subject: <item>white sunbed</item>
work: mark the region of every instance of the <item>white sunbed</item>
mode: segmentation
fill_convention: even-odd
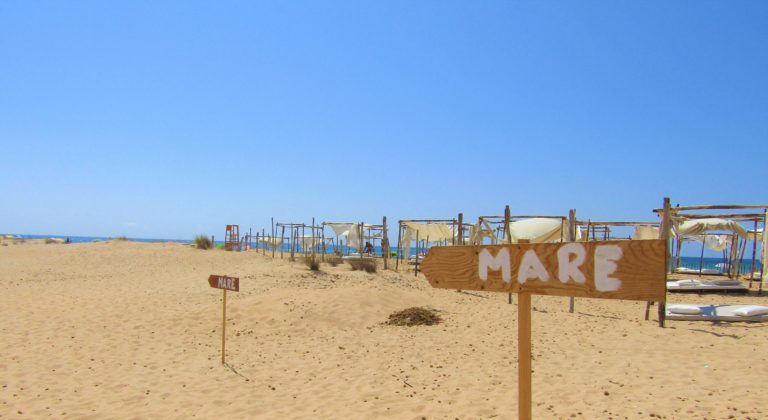
[[[679,304],[668,304],[666,307],[666,319],[671,320],[704,321],[720,321],[743,322],[768,322],[768,307],[764,306],[748,305],[701,305]]]
[[[704,291],[743,291],[745,292],[749,290],[747,287],[737,280],[711,280],[685,279],[683,280],[667,281],[666,286],[668,291],[672,292],[691,291],[701,292]]]
[[[679,267],[675,269],[675,273],[692,274],[696,274],[713,275],[722,274],[723,272],[719,270],[715,269],[711,269],[705,268],[701,270],[684,267]]]

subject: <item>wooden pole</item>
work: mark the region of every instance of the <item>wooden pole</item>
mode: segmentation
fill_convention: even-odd
[[[728,273],[729,277],[733,277],[733,271],[735,256],[737,253],[737,242],[736,235],[732,235],[731,242],[731,246],[729,254],[728,265]]]
[[[284,241],[285,237],[285,226],[282,226],[281,229],[281,241]],[[281,243],[281,247],[280,258],[283,259],[284,257],[284,247]]]
[[[463,230],[463,213],[460,212],[458,215],[458,245],[464,245]]]
[[[221,357],[222,365],[226,364],[225,363],[225,352],[226,330],[226,310],[227,294],[227,290],[223,288],[223,306],[222,337],[222,348]]]
[[[757,234],[757,230],[758,222],[757,217],[754,222],[754,233],[753,242],[752,261],[750,271],[750,281],[749,286],[751,289],[754,278],[754,272],[756,264],[756,256]],[[765,235],[767,233],[764,228],[763,234]]]
[[[416,276],[418,275],[419,257],[419,232],[417,229],[416,234],[416,253],[414,269],[414,275]]]
[[[532,420],[532,373],[531,352],[532,348],[531,337],[531,296],[529,292],[518,293],[518,363],[519,385],[519,410],[518,419],[523,420]]]
[[[763,222],[763,232],[762,245],[761,268],[761,275],[759,285],[758,297],[762,294],[763,286],[768,276],[768,211],[764,209]]]
[[[313,216],[312,221],[312,226],[311,230],[312,240],[312,254],[314,257],[315,253],[315,248],[316,244],[315,239],[315,219]]]
[[[737,266],[736,273],[734,278],[737,279],[741,273],[741,271],[743,264],[743,258],[746,250],[747,244],[747,239],[745,238],[742,242],[741,250],[739,260]]]
[[[363,251],[364,231],[364,227],[363,222],[360,222],[359,227],[359,242],[358,246],[359,250],[359,256],[361,260],[363,257]]]
[[[576,227],[576,219],[575,215],[576,209],[569,209],[568,228],[568,241],[573,243],[576,239],[576,233],[575,235]],[[569,299],[569,313],[574,313],[575,309],[575,299],[572,295]]]
[[[664,240],[666,249],[665,256],[665,285],[666,283],[666,277],[669,270],[670,253],[669,238],[669,232],[671,228],[671,213],[670,208],[671,206],[669,197],[665,197],[663,203],[663,215],[660,232],[660,239]],[[666,286],[665,291],[664,301],[660,301],[658,307],[658,317],[659,327],[664,328],[665,324],[666,308]]]
[[[321,258],[323,262],[324,260],[324,258],[327,250],[326,249],[326,242],[324,234],[325,231],[324,226],[326,225],[322,224],[321,223],[322,229],[321,227],[322,252],[322,256]]]
[[[700,262],[699,277],[703,276],[702,275],[703,267],[703,260],[705,245],[706,234],[705,234],[701,236],[702,238],[702,243],[700,255]]]
[[[274,218],[271,218],[272,238],[272,256],[273,260],[275,256],[275,250],[276,244],[275,233]]]
[[[402,251],[401,250],[401,241],[402,225],[399,221],[398,224],[398,234],[397,245],[396,266],[396,271],[399,271],[399,262],[401,258]]]
[[[385,215],[382,222],[383,228],[382,237],[382,241],[381,245],[384,268],[385,270],[388,268],[389,248],[389,242],[387,230],[387,219]]]
[[[505,242],[509,244],[511,241],[510,220],[511,218],[509,205],[506,204],[504,214],[504,228]],[[508,304],[512,304],[512,294],[511,291],[508,295]]]

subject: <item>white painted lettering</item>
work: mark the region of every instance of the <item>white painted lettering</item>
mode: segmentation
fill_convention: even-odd
[[[509,251],[505,248],[500,249],[495,257],[492,256],[489,250],[484,248],[479,252],[479,276],[481,280],[486,281],[488,278],[488,270],[490,269],[496,271],[501,269],[502,273],[502,280],[507,283],[511,282],[511,272]]]
[[[225,278],[219,277],[218,278],[218,288],[224,288],[226,287],[225,282]]]
[[[616,262],[622,258],[623,254],[622,249],[616,245],[601,245],[596,247],[594,258],[595,268],[594,279],[596,289],[601,292],[616,291],[621,288],[621,280],[609,276],[617,270]]]
[[[584,262],[586,258],[586,251],[582,243],[569,243],[559,248],[557,253],[558,261],[558,275],[559,279],[562,283],[566,283],[571,279],[579,284],[584,284],[586,280],[584,275],[579,268]],[[576,257],[572,259],[572,255]]]
[[[523,284],[529,279],[533,279],[537,278],[543,281],[549,281],[549,274],[534,251],[530,249],[524,253],[518,274],[518,283]]]

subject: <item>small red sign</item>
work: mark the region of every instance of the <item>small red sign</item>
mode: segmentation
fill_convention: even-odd
[[[208,280],[209,284],[212,288],[222,289],[232,291],[239,292],[239,278],[217,275],[210,275]]]

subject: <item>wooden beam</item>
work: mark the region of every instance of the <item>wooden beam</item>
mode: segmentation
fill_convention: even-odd
[[[532,368],[531,355],[532,351],[531,334],[531,293],[520,293],[518,297],[518,363],[519,401],[518,420],[532,420]]]
[[[676,213],[681,211],[700,210],[722,210],[745,209],[764,209],[768,208],[768,204],[754,205],[744,205],[729,204],[725,205],[702,205],[680,206],[675,207],[670,209],[671,213]],[[652,210],[656,213],[661,213],[665,210],[662,208]]]
[[[568,242],[576,242],[576,209],[569,209],[568,226]],[[569,313],[574,313],[575,309],[575,297],[571,296],[569,298]]]

